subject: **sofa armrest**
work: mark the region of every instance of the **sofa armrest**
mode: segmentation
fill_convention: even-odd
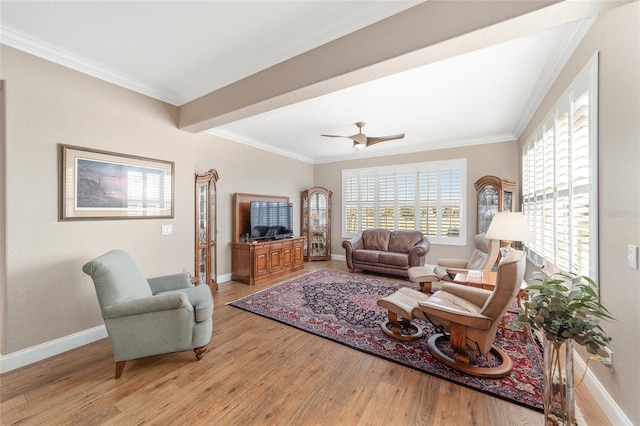
[[[358,237],[343,241],[342,245],[345,250],[345,255],[347,266],[350,270],[354,270],[353,261],[353,251],[364,248],[364,243],[362,237],[358,235]]]
[[[112,305],[106,306],[102,308],[103,319],[111,319],[135,315],[139,315],[154,312],[178,309],[185,309],[189,311],[193,311],[193,307],[189,301],[186,293],[176,292],[135,299],[126,300]]]
[[[188,273],[179,273],[175,274],[157,277],[147,279],[153,295],[154,294],[161,292],[174,290],[179,289],[192,287]]]
[[[413,246],[409,251],[409,267],[418,266],[424,266],[424,259],[428,253],[430,249],[430,243],[427,237],[423,237],[422,241]]]

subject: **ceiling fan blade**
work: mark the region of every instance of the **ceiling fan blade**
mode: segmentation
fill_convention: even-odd
[[[367,140],[367,146],[368,146],[381,142],[400,139],[403,139],[405,135],[406,134],[403,133],[399,134],[393,135],[378,137],[368,137]]]
[[[349,136],[339,135],[331,135],[323,134],[320,136],[327,137],[333,137],[346,138],[350,138]]]

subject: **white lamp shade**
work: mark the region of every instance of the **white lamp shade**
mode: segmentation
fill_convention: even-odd
[[[500,212],[495,214],[486,233],[486,238],[495,240],[516,241],[530,241],[533,237],[532,233],[524,215],[520,212]]]

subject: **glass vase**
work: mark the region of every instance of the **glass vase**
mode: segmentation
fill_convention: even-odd
[[[573,341],[570,339],[563,341],[551,341],[544,337],[543,342],[544,356],[543,354],[544,366],[544,413],[546,426],[567,425],[575,425],[575,404],[574,387],[573,364]]]

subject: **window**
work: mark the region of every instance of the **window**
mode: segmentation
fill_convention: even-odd
[[[342,233],[345,238],[357,236],[365,229],[378,228],[393,230],[420,230],[427,236],[432,244],[466,245],[466,237],[463,216],[465,200],[464,187],[466,180],[466,159],[454,160],[393,166],[382,168],[370,168],[343,170],[342,178],[343,186],[343,229]]]
[[[576,78],[554,107],[542,124],[534,133],[524,146],[522,158],[523,211],[529,222],[534,234],[534,240],[527,243],[526,250],[530,258],[537,264],[541,264],[597,278],[597,74],[597,55]]]

